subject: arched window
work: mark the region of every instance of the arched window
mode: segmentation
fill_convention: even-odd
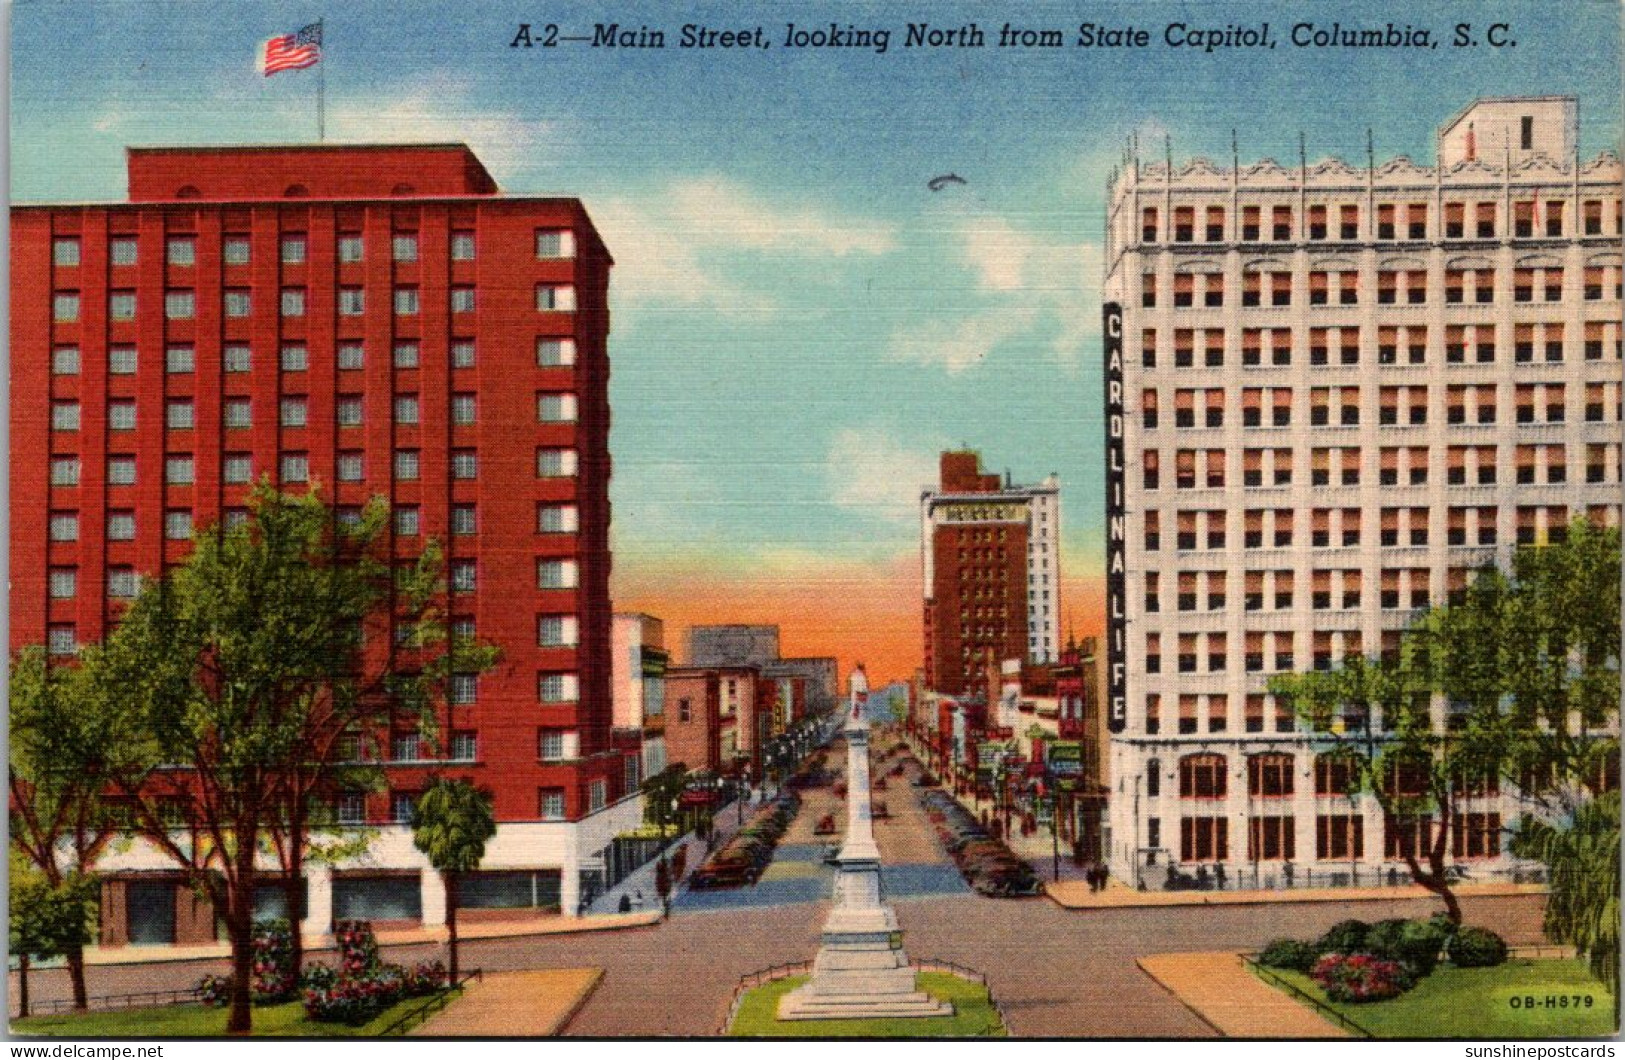
[[[1317,796],[1338,796],[1347,795],[1356,782],[1355,763],[1349,756],[1330,753],[1322,753],[1315,758],[1315,791]]]
[[[1252,755],[1248,759],[1249,795],[1254,798],[1277,798],[1291,796],[1294,791],[1293,758],[1289,754],[1267,753]]]
[[[194,185],[182,185],[176,193],[176,199],[195,199],[201,197],[201,191]]]
[[[1180,798],[1224,798],[1227,792],[1226,760],[1222,755],[1206,753],[1185,756],[1180,761]]]
[[[308,196],[309,192],[306,186],[298,182],[287,187],[284,192],[284,197],[291,198],[300,198]]]

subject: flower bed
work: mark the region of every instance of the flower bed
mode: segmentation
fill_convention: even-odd
[[[1416,983],[1402,962],[1380,958],[1367,954],[1343,954],[1331,953],[1320,958],[1310,973],[1311,977],[1325,992],[1328,999],[1339,1002],[1362,1003],[1381,1001],[1396,997]]]

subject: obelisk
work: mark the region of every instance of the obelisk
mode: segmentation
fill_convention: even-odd
[[[845,840],[838,854],[833,907],[823,927],[821,942],[809,982],[780,998],[777,1016],[780,1020],[866,1018],[914,1018],[953,1015],[953,1006],[915,989],[915,972],[904,953],[895,913],[883,902],[879,851],[874,838],[870,787],[869,726],[862,697],[867,688],[861,667],[853,675],[853,705],[842,732],[847,742],[848,821]]]

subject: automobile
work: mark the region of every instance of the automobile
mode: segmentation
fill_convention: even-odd
[[[827,814],[819,819],[814,829],[814,835],[826,835],[833,834],[837,831],[833,814]]]

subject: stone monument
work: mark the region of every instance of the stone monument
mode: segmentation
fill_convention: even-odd
[[[820,946],[809,982],[779,999],[779,1020],[885,1018],[917,1018],[953,1015],[953,1006],[915,989],[915,973],[903,950],[896,914],[883,902],[879,851],[874,839],[870,788],[869,729],[858,687],[853,688],[853,706],[842,732],[847,741],[848,827],[838,856],[833,908],[824,924]]]

